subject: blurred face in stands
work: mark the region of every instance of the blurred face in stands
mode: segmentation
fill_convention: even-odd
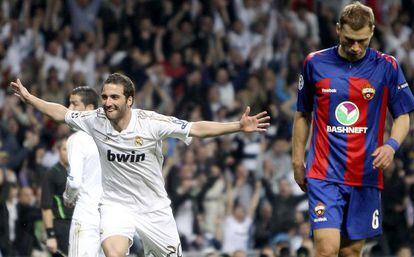
[[[272,146],[273,153],[277,156],[284,153],[288,153],[289,152],[289,148],[290,146],[288,141],[283,139],[277,139]]]
[[[222,68],[217,72],[217,79],[216,77],[217,82],[221,85],[226,84],[228,81],[228,74],[226,69]]]
[[[243,222],[245,218],[246,214],[246,213],[243,207],[239,205],[235,206],[234,209],[233,214],[235,219],[240,222]]]
[[[172,67],[176,68],[181,66],[182,62],[182,58],[180,53],[176,52],[174,53],[173,53],[170,59],[170,63]]]
[[[126,115],[128,110],[131,108],[133,99],[129,96],[128,100],[124,94],[124,86],[115,84],[105,84],[102,91],[101,97],[102,101],[102,105],[104,109],[107,118],[111,121],[117,121],[121,119]]]
[[[248,172],[244,165],[243,164],[239,164],[238,166],[237,164],[236,171],[236,178],[246,178],[248,176]]]
[[[260,212],[262,220],[263,219],[267,220],[271,218],[272,214],[272,207],[269,202],[265,201],[261,207]]]
[[[32,189],[29,187],[24,187],[20,189],[19,200],[20,203],[26,205],[31,205],[33,202],[34,198]]]
[[[289,182],[285,179],[281,179],[279,182],[279,194],[282,196],[287,197],[291,195],[292,194],[292,190]]]
[[[54,40],[50,42],[49,45],[48,49],[49,53],[53,55],[57,55],[58,54],[59,46],[58,42]]]
[[[238,33],[236,34],[241,34],[243,32],[244,28],[243,24],[240,20],[236,20],[233,25],[233,28],[234,32]]]
[[[374,28],[367,25],[358,30],[354,30],[347,24],[342,25],[341,27],[338,23],[337,28],[337,32],[339,39],[340,44],[339,53],[341,56],[349,61],[356,61],[361,59],[365,56],[366,50],[368,47],[371,39],[373,35]]]

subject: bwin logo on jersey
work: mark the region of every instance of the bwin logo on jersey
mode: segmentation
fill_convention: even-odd
[[[132,151],[131,154],[116,153],[112,153],[111,150],[107,150],[107,160],[113,162],[111,161],[124,162],[141,162],[145,160],[145,154],[136,154],[135,151]]]

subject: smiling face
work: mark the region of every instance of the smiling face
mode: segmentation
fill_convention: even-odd
[[[368,25],[365,26],[358,30],[354,30],[347,24],[342,25],[344,26],[337,25],[337,32],[339,39],[340,45],[339,50],[339,54],[346,59],[350,61],[356,61],[361,59],[365,56],[366,50],[369,45],[371,38],[372,38],[374,29]]]
[[[131,108],[133,101],[132,97],[127,98],[124,94],[124,85],[115,84],[109,83],[111,84],[105,84],[102,90],[101,96],[103,108],[108,119],[115,122],[121,120],[127,113]]]

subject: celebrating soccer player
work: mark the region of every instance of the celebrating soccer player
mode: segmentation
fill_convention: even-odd
[[[178,138],[186,143],[190,143],[192,137],[209,137],[238,132],[264,132],[269,125],[269,117],[265,111],[253,116],[249,116],[250,109],[248,106],[240,121],[224,123],[204,121],[196,122],[189,122],[150,111],[132,108],[135,94],[135,88],[131,80],[126,76],[116,73],[111,75],[105,80],[101,95],[103,107],[96,110],[83,112],[69,110],[61,105],[44,101],[29,93],[19,80],[10,84],[16,95],[42,112],[57,121],[64,121],[74,128],[84,131],[92,136],[99,150],[102,173],[102,180],[103,196],[100,204],[101,220],[101,236],[102,246],[107,257],[126,256],[136,231],[144,243],[145,255],[178,257],[182,255],[180,241],[170,205],[170,201],[165,190],[161,169],[163,161],[163,157],[161,152],[163,139],[170,137]]]
[[[374,32],[374,15],[372,9],[358,2],[346,6],[342,11],[336,27],[340,45],[310,54],[304,61],[302,73],[299,80],[297,110],[294,123],[292,160],[294,168],[295,180],[303,190],[308,189],[310,220],[316,247],[316,256],[359,256],[366,239],[381,234],[381,223],[382,217],[380,191],[383,187],[382,169],[387,168],[393,160],[395,152],[409,131],[409,114],[414,108],[414,99],[400,66],[394,57],[382,53],[368,47]],[[383,144],[383,137],[387,107],[394,119],[389,139]],[[305,168],[304,162],[305,146],[309,135],[310,125],[313,120],[313,126],[311,143]]]

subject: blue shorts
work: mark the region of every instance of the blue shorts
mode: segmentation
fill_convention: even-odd
[[[382,234],[381,192],[378,188],[370,187],[360,187],[350,186],[333,182],[308,178],[308,182],[309,208],[311,228],[312,230],[324,228],[336,228],[340,230],[341,235],[351,240],[359,240],[374,237]]]

